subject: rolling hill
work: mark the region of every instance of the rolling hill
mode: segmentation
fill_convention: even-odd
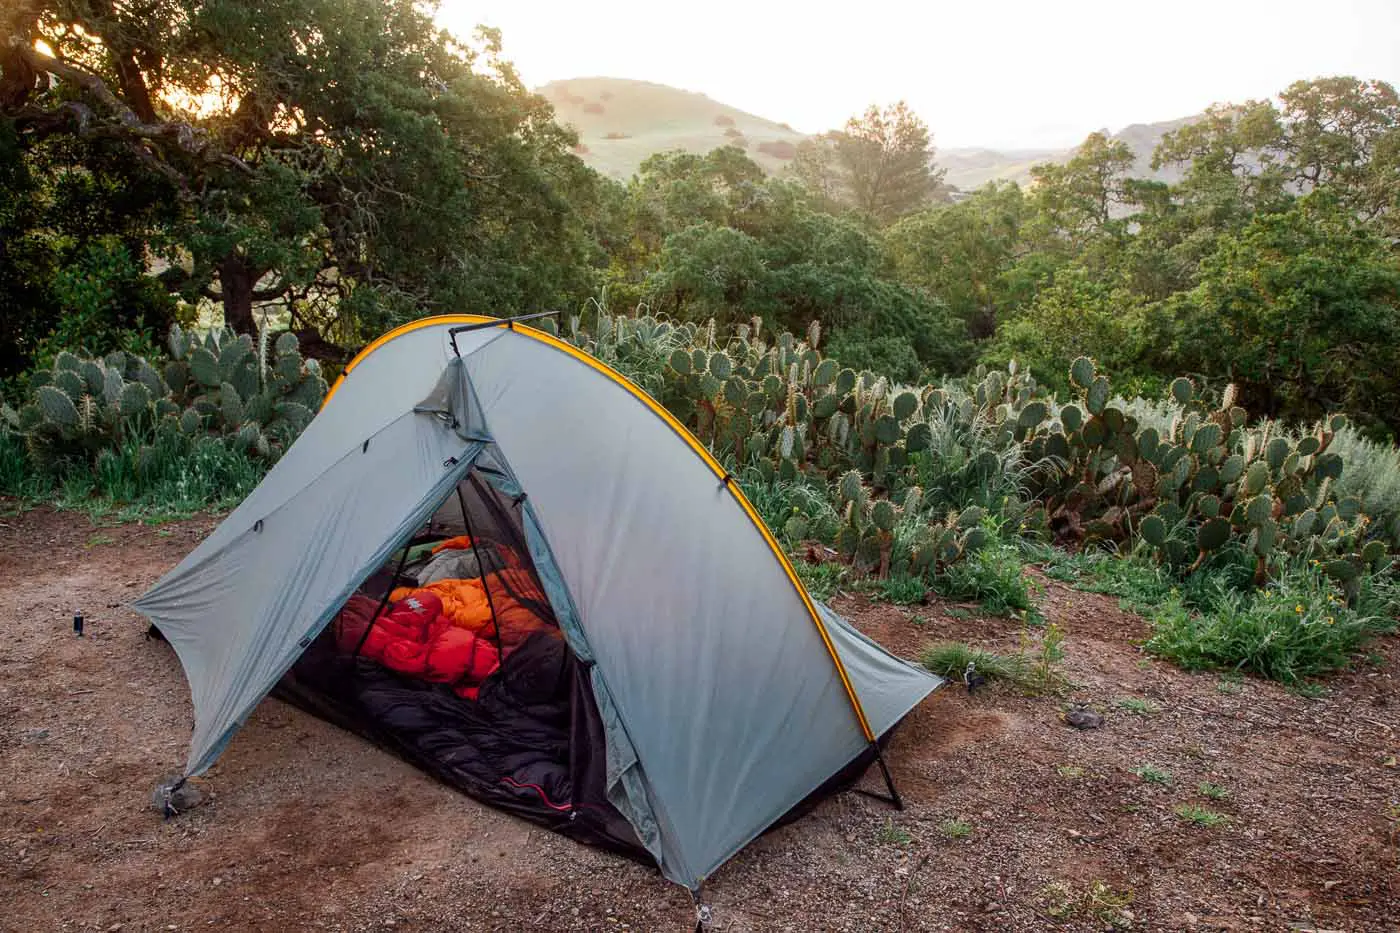
[[[580,136],[579,155],[596,170],[620,179],[630,177],[646,157],[656,152],[675,149],[701,153],[726,144],[741,146],[770,173],[780,171],[792,157],[796,145],[807,137],[785,124],[766,119],[713,100],[706,95],[649,82],[603,77],[589,77],[552,82],[536,89],[554,105],[559,122],[573,126]],[[1031,167],[1040,162],[1065,160],[1070,149],[997,150],[984,148],[951,148],[937,150],[937,164],[946,170],[948,183],[965,192],[993,180],[1029,181]],[[1175,120],[1130,125],[1111,135],[1126,142],[1138,156],[1135,174],[1173,182],[1180,175],[1173,166],[1154,173],[1150,167],[1151,152],[1165,133],[1191,122],[1194,116]]]

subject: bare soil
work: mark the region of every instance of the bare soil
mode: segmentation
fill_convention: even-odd
[[[802,820],[760,838],[714,876],[705,889],[718,931],[1145,930],[1400,930],[1400,642],[1388,638],[1359,669],[1329,681],[1327,695],[1311,700],[1258,680],[1184,673],[1141,652],[1146,626],[1108,600],[1043,581],[1042,612],[1065,633],[1063,669],[1074,686],[1058,697],[1029,697],[997,684],[970,695],[960,685],[939,691],[910,715],[886,755],[907,805],[902,812],[857,793],[832,797]],[[353,736],[273,700],[264,702],[200,786],[207,800],[190,812],[165,821],[149,805],[152,787],[182,764],[192,721],[186,684],[170,646],[144,638],[145,623],[124,607],[214,527],[210,518],[153,527],[98,527],[79,514],[32,511],[0,520],[0,930],[509,931],[690,931],[695,919],[689,895],[647,868],[577,844],[476,803]],[[930,640],[954,638],[1001,650],[1019,646],[1018,625],[941,602],[905,609],[841,596],[834,607],[895,652],[910,658]],[[1104,727],[1081,733],[1060,718],[1071,702],[1103,711]],[[1194,826],[1174,810],[1195,804],[1229,817],[1218,827]],[[1149,783],[1134,772],[1145,764],[1171,775],[1168,784]],[[1203,780],[1227,788],[1229,798],[1211,801],[1197,790]],[[1130,698],[1149,701],[1145,716],[1117,705]],[[73,611],[86,615],[86,635],[72,634]],[[863,786],[881,789],[876,770]]]

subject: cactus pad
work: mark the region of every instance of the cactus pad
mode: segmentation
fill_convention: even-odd
[[[1213,552],[1221,547],[1229,540],[1231,533],[1231,527],[1229,522],[1222,518],[1216,517],[1208,520],[1202,524],[1197,533],[1197,546],[1200,551],[1207,553]]]
[[[1090,358],[1081,356],[1073,361],[1070,368],[1070,379],[1074,386],[1082,390],[1086,390],[1095,382],[1096,374],[1094,362]]]
[[[1096,378],[1086,391],[1085,398],[1086,407],[1091,414],[1101,415],[1107,407],[1111,391],[1110,384],[1106,377],[1101,376]]]
[[[1183,377],[1177,377],[1170,385],[1170,394],[1177,404],[1184,406],[1189,404],[1192,400],[1194,395],[1194,385],[1190,379]]]

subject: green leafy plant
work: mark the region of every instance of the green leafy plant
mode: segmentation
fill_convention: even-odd
[[[1197,788],[1199,794],[1212,800],[1224,800],[1230,797],[1230,791],[1224,786],[1210,782],[1200,782]]]
[[[891,819],[886,819],[885,823],[879,829],[876,836],[877,842],[883,845],[894,845],[903,846],[912,843],[912,835],[904,828],[898,825]]]
[[[1161,712],[1161,707],[1153,701],[1141,698],[1122,698],[1115,701],[1115,706],[1128,712],[1145,718],[1153,716]]]
[[[966,838],[971,835],[973,828],[972,824],[958,818],[950,818],[942,821],[938,824],[938,829],[941,835],[950,840],[956,840]]]
[[[1191,804],[1182,804],[1173,808],[1176,815],[1187,822],[1200,827],[1211,828],[1223,825],[1229,822],[1229,817],[1224,814]]]
[[[1133,773],[1145,783],[1163,786],[1169,786],[1172,782],[1171,773],[1152,764],[1143,764],[1133,769]]]

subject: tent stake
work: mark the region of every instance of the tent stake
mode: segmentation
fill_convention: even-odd
[[[459,481],[456,488],[464,524],[464,529],[471,543],[473,553],[478,563],[478,569],[491,616],[499,662],[503,663],[504,655],[499,626],[499,618],[495,611],[489,583],[487,579],[487,570],[481,556],[476,537],[472,530],[461,482]]]

